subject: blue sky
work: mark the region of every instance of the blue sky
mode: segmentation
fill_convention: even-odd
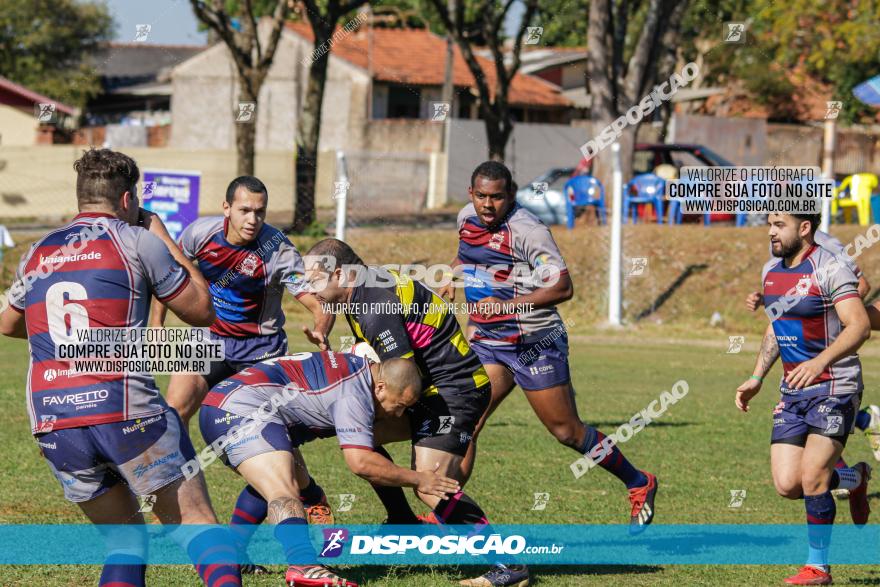
[[[146,43],[202,45],[206,43],[206,34],[198,32],[198,24],[190,6],[189,0],[102,0],[109,6],[117,25],[115,40],[128,43],[135,39],[137,24],[150,24],[151,28]],[[504,27],[509,34],[513,34],[524,11],[524,6],[518,2],[512,7]]]
[[[206,43],[206,35],[198,31],[198,25],[188,0],[105,0],[116,22],[115,41],[130,42],[135,40],[137,24],[149,24],[151,28],[146,43],[202,45]]]

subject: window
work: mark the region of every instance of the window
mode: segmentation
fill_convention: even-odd
[[[420,114],[420,105],[421,93],[419,89],[401,86],[390,86],[388,90],[388,118],[419,118]]]

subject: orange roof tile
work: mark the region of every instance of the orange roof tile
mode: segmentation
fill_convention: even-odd
[[[422,86],[442,86],[444,79],[446,51],[446,39],[423,29],[401,29],[373,28],[373,78],[379,81]],[[569,107],[571,102],[563,97],[555,86],[537,77],[518,73],[512,80],[509,95],[511,106],[522,106]],[[366,27],[347,34],[338,29],[339,39],[332,44],[332,54],[364,69],[368,70],[369,34]],[[457,46],[454,49],[453,84],[458,87],[475,87],[474,79]],[[477,57],[492,91],[496,80],[495,67],[493,60]],[[306,22],[287,23],[289,30],[311,41],[313,37],[310,26]]]

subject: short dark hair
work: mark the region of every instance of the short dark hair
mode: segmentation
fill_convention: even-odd
[[[341,266],[364,266],[365,264],[362,260],[347,243],[335,238],[327,238],[316,243],[306,254],[306,257],[323,257],[332,258],[332,263],[323,265],[324,270],[328,272],[333,272],[337,268]],[[306,267],[306,269],[311,269],[311,267]]]
[[[268,192],[264,183],[256,177],[247,175],[243,176],[240,176],[231,181],[226,192],[226,202],[230,204],[234,203],[235,193],[239,187],[245,187],[250,193],[264,193],[268,199]]]
[[[107,149],[89,149],[74,163],[73,167],[77,174],[76,193],[79,207],[94,205],[110,205],[114,210],[118,209],[119,199],[126,191],[136,194],[136,186],[140,178],[140,171],[135,161],[125,154]]]
[[[485,161],[476,167],[471,176],[471,187],[474,187],[476,179],[479,175],[490,180],[505,180],[505,189],[507,193],[513,193],[512,188],[514,184],[510,170],[503,164],[497,161]]]
[[[819,227],[821,222],[821,214],[793,214],[791,215],[800,221],[809,221],[811,224],[811,235],[815,235],[815,234]]]

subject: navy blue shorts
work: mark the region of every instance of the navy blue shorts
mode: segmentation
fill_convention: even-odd
[[[228,466],[235,468],[247,459],[267,452],[284,451],[290,452],[308,439],[299,437],[276,416],[263,421],[234,414],[213,406],[203,406],[200,411],[199,418],[200,429],[207,446],[224,437],[231,443],[224,444],[217,454]]]
[[[855,393],[838,396],[823,396],[805,399],[790,399],[783,396],[773,411],[773,425],[771,439],[771,444],[782,443],[805,447],[807,435],[816,434],[836,439],[844,445],[853,430],[855,419],[861,400],[861,394]]]
[[[56,430],[35,436],[41,452],[61,485],[66,499],[75,503],[88,501],[96,498],[121,481],[126,483],[134,494],[142,496],[151,494],[183,476],[182,466],[195,456],[195,451],[176,411],[170,408],[165,412],[146,418],[74,428]]]
[[[242,338],[224,337],[211,333],[211,338],[215,340],[223,340],[225,348],[225,360],[212,362],[210,372],[203,376],[210,388],[244,369],[264,360],[287,354],[288,347],[285,331],[280,331],[276,334],[249,338]]]
[[[496,364],[503,365],[513,374],[515,383],[526,391],[540,390],[567,384],[571,381],[568,360],[568,339],[565,333],[555,338],[547,336],[534,343],[497,346],[493,346],[477,341],[471,341],[471,347],[484,365]]]

